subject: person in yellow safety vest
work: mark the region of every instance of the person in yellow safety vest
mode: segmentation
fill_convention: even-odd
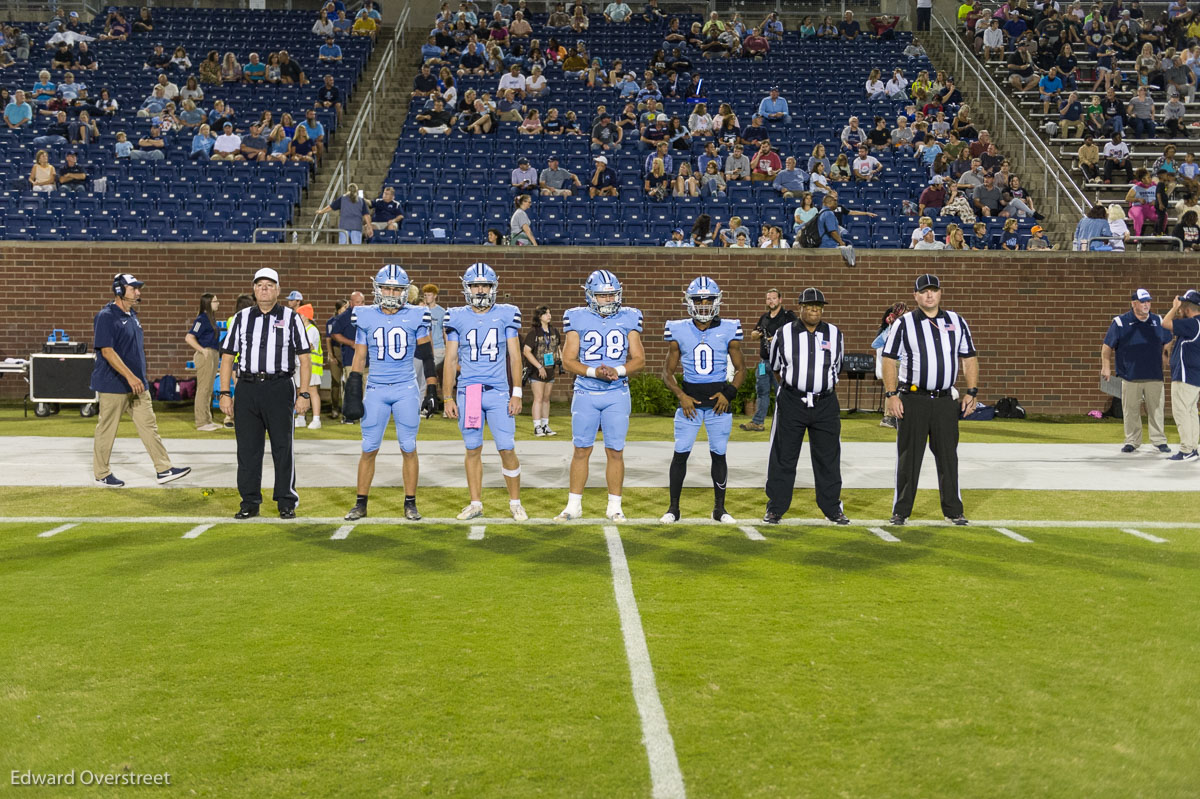
[[[320,389],[324,363],[321,332],[313,323],[314,310],[311,304],[300,305],[297,311],[304,321],[306,335],[311,349],[311,373],[310,384],[312,419],[307,425],[307,429],[320,429],[322,425],[320,417]],[[305,427],[305,417],[302,415],[296,415],[295,427]],[[299,378],[293,376],[294,381]]]

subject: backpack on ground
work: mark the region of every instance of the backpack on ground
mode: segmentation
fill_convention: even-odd
[[[1018,399],[1014,397],[1005,397],[996,402],[995,408],[995,416],[1001,418],[1022,419],[1026,418],[1026,411],[1019,403]]]

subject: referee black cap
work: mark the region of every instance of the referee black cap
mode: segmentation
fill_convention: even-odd
[[[824,294],[818,289],[814,287],[810,287],[803,290],[798,299],[798,303],[802,305],[811,304],[826,305],[826,300]]]
[[[940,281],[938,276],[927,273],[919,276],[915,282],[915,291],[920,292],[929,288],[940,289]]]

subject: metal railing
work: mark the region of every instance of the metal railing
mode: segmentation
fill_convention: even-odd
[[[1029,173],[1028,167],[1032,164],[1041,168],[1043,209],[1047,209],[1046,202],[1052,204],[1054,212],[1072,211],[1080,217],[1084,215],[1092,203],[1033,128],[999,86],[980,60],[960,40],[955,26],[948,27],[939,13],[933,15],[933,32],[945,41],[954,60],[953,73],[960,75],[970,73],[974,78],[975,94],[972,105],[980,109],[987,99],[995,119],[997,132],[1011,142],[1014,138],[1020,141],[1026,168],[1021,180],[1026,186],[1035,184],[1036,176]]]
[[[1125,240],[1125,253],[1132,249],[1142,251],[1144,244],[1157,244],[1166,245],[1176,249],[1180,252],[1184,252],[1184,245],[1183,241],[1173,236],[1131,236]],[[1087,240],[1083,249],[1091,251],[1091,243],[1096,242],[1102,242],[1110,245],[1114,237],[1102,237],[1092,237]]]
[[[355,121],[347,136],[342,156],[329,175],[327,187],[321,199],[320,208],[328,207],[335,199],[343,194],[345,188],[350,182],[349,177],[352,166],[361,160],[363,148],[373,132],[378,113],[391,88],[391,79],[397,67],[399,54],[406,40],[404,32],[411,12],[411,6],[406,4],[396,22],[395,29],[377,68],[369,83],[369,89],[356,115]],[[320,235],[328,232],[325,227],[328,220],[328,214],[316,214],[310,225],[310,243],[316,243]]]
[[[308,238],[313,232],[312,228],[294,227],[257,227],[252,234],[252,243],[258,244],[259,233],[284,233],[284,243],[288,243],[287,238],[290,233],[292,244],[300,244],[302,238]],[[331,228],[320,230],[319,234],[332,237],[339,235],[342,231]]]

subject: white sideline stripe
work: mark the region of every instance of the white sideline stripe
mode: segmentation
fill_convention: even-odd
[[[355,525],[342,525],[331,535],[331,540],[343,540],[347,538]]]
[[[336,524],[343,521],[342,517],[299,517],[294,520],[283,520],[271,517],[257,517],[249,521],[235,522],[231,515],[204,517],[162,516],[0,516],[0,524],[74,523],[119,524],[184,524],[188,523],[237,524]],[[1133,520],[1097,520],[1093,521],[1030,519],[972,519],[972,527],[1001,527],[1084,529],[1121,529],[1134,525],[1144,529],[1200,530],[1200,522],[1164,522]],[[355,525],[372,524],[392,525],[435,524],[441,525],[462,524],[460,520],[450,517],[440,518],[426,517],[420,522],[413,522],[400,517],[370,517],[357,521]],[[559,522],[547,517],[530,519],[521,525],[574,525],[597,526],[607,523],[605,518],[598,517]],[[780,522],[781,526],[828,527],[830,522],[824,518],[814,519],[788,518]],[[949,527],[953,525],[940,519],[922,520],[910,517],[908,526],[931,527]],[[514,519],[507,517],[478,517],[470,521],[477,524],[513,525]],[[708,517],[679,519],[679,525],[708,526],[723,524]],[[626,525],[660,525],[659,518],[627,518]],[[891,524],[889,519],[855,520],[854,526],[885,526]]]
[[[215,525],[211,523],[202,524],[195,527],[183,534],[182,538],[187,539],[194,539],[198,537],[207,530]]]
[[[756,528],[752,526],[742,526],[740,528],[747,538],[753,541],[762,541],[766,540],[762,534],[758,532]]]
[[[51,537],[77,526],[77,523],[67,523],[43,532],[38,535],[38,537],[45,538]]]
[[[901,540],[880,527],[870,527],[868,532],[870,532],[886,542],[901,542]]]
[[[1032,540],[1013,531],[1005,527],[995,527],[996,531],[1013,540],[1023,543],[1032,543]]]
[[[480,525],[472,525],[468,536],[468,540],[482,540],[485,536],[486,526]]]
[[[1168,543],[1168,540],[1154,535],[1143,532],[1137,529],[1129,528],[1122,528],[1122,532],[1135,536],[1154,543]]]
[[[643,739],[649,762],[653,799],[685,799],[686,795],[681,772],[665,713],[656,685],[647,645],[632,586],[631,576],[619,533],[616,526],[604,526],[604,531],[611,563],[614,591],[630,671],[634,697],[642,725]]]

